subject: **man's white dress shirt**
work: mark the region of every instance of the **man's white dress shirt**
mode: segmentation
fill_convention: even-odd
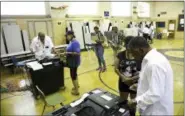
[[[149,36],[150,32],[149,28],[145,27],[143,29],[143,33],[146,34],[148,34]]]
[[[136,102],[137,100],[137,107],[139,110],[141,115],[173,115],[174,111],[173,100],[173,72],[170,64],[168,60],[160,53],[155,49],[153,49],[147,53],[142,62],[142,67],[138,84]]]
[[[53,54],[51,54],[52,49],[54,46],[52,41],[50,37],[49,36],[45,36],[44,45],[43,44],[38,37],[38,36],[34,38],[33,38],[32,42],[30,47],[31,47],[32,52],[34,52],[36,59],[41,60],[47,57],[53,57]]]

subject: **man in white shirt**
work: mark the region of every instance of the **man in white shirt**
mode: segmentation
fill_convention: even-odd
[[[137,92],[137,96],[135,100],[131,100],[128,104],[132,107],[137,104],[137,108],[138,108],[141,115],[173,115],[174,110],[173,101],[173,72],[170,64],[167,58],[156,50],[151,48],[146,40],[142,37],[135,37],[130,41],[129,46],[130,51],[135,59],[138,60],[142,60],[142,62],[140,76],[138,83]]]
[[[150,29],[149,31],[149,26],[147,24],[143,29],[143,37],[147,40],[148,40]]]
[[[124,29],[124,35],[125,37],[134,35],[132,33],[132,29],[128,23],[127,28]]]
[[[149,31],[150,35],[149,33],[150,36],[151,43],[152,41],[153,43],[154,33],[154,27],[152,22],[149,27],[151,28],[149,28],[150,32]]]
[[[141,21],[138,27],[138,34],[139,36],[143,36],[143,26]]]
[[[30,46],[31,48],[30,47],[31,51],[35,54],[36,59],[41,60],[45,59],[46,58],[50,58],[54,57],[54,53],[53,55],[52,52],[56,53],[54,47],[53,43],[50,37],[45,35],[44,33],[40,32],[39,32],[37,37],[33,38],[32,42]]]

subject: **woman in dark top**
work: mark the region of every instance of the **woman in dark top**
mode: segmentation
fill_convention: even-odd
[[[129,36],[128,35],[125,39],[125,46],[126,50],[122,51],[123,52],[118,53],[116,61],[115,70],[115,71],[119,77],[118,88],[119,88],[120,96],[123,100],[127,100],[130,93],[131,100],[132,98],[133,100],[136,96],[136,91],[130,90],[130,88],[133,84],[137,83],[138,78],[139,78],[138,74],[139,74],[140,67],[140,63],[132,58],[132,57],[127,47],[131,39],[135,37]],[[135,115],[135,108],[134,111],[131,112],[131,115]]]
[[[70,31],[67,32],[67,38],[69,42],[70,40],[69,46],[68,44],[66,51],[68,52],[64,53],[67,57],[67,65],[70,69],[70,73],[74,88],[72,88],[72,94],[75,95],[79,95],[79,89],[78,91],[79,86],[77,76],[77,70],[79,66],[81,61],[80,60],[80,46],[79,42],[75,39],[74,32]]]

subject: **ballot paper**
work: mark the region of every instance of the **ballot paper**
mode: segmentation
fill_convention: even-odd
[[[96,94],[101,93],[102,93],[102,91],[97,89],[97,90],[92,91],[92,93]]]
[[[106,100],[108,101],[112,100],[112,98],[106,95],[102,95],[101,97]]]
[[[83,102],[86,97],[90,95],[88,93],[84,93],[86,94],[82,94],[84,95],[78,100],[70,104],[71,107],[76,107],[78,105]]]
[[[49,62],[45,63],[42,63],[42,65],[47,66],[47,65],[51,65],[52,63],[53,62]]]
[[[119,112],[124,113],[125,111],[125,109],[121,108],[120,107]]]
[[[26,63],[26,66],[33,69],[34,71],[38,70],[43,69],[43,66],[37,61],[32,62]]]

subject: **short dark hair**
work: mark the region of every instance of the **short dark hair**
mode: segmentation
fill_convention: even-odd
[[[74,35],[74,32],[72,31],[68,31],[66,35]]]
[[[99,29],[99,27],[97,26],[95,26],[94,29]]]
[[[127,28],[131,28],[130,23],[129,25],[128,23]]]
[[[40,36],[44,36],[46,35],[42,32],[39,32],[38,34],[39,38]]]
[[[112,29],[113,30],[114,29],[118,29],[118,27],[117,26],[113,26]]]
[[[128,45],[132,38],[133,40],[134,36],[128,36],[126,37],[125,37],[124,41],[124,45],[127,49],[128,47]]]
[[[150,46],[146,39],[143,37],[137,36],[133,38],[132,38],[129,43],[128,46],[129,49],[133,49],[142,48],[149,48]]]

